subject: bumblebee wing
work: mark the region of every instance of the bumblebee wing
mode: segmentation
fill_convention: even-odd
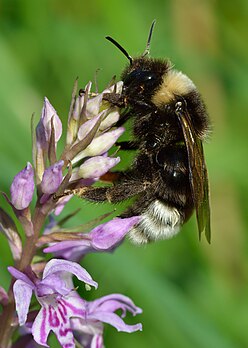
[[[208,175],[204,157],[202,142],[196,134],[189,115],[187,108],[186,102],[178,102],[176,105],[176,109],[175,111],[178,118],[183,131],[184,138],[187,150],[188,155],[189,171],[189,175],[192,194],[195,207],[198,227],[199,239],[201,238],[201,235],[204,231],[207,240],[210,244],[211,240],[210,213],[209,194]]]

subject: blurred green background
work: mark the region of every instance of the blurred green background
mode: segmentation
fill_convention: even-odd
[[[151,55],[155,57],[169,57],[178,69],[190,76],[204,96],[213,124],[213,132],[210,142],[204,146],[210,176],[212,215],[212,245],[198,241],[195,218],[191,219],[176,238],[139,248],[132,245],[127,241],[112,255],[96,254],[87,256],[82,263],[99,283],[99,289],[85,296],[92,299],[109,293],[120,292],[130,296],[138,306],[143,307],[143,314],[128,322],[143,322],[143,332],[130,334],[120,333],[106,325],[105,336],[105,347],[126,347],[215,348],[248,347],[248,240],[246,231],[248,227],[248,159],[248,102],[248,43],[248,2],[244,0],[229,1],[225,0],[199,1],[195,0],[147,1],[141,0],[109,1],[21,0],[0,0],[0,7],[0,167],[0,190],[8,192],[13,177],[31,158],[30,116],[34,111],[38,120],[42,106],[43,97],[47,96],[58,112],[65,126],[74,79],[78,76],[82,88],[90,80],[94,79],[95,69],[101,69],[98,75],[99,88],[103,88],[115,73],[118,77],[127,61],[117,49],[103,38],[107,35],[113,36],[134,56],[143,53],[150,25],[153,19],[157,20],[152,42]],[[81,206],[81,211],[72,223],[87,221],[95,215],[111,209],[108,205],[92,205],[75,198],[69,205],[67,212]],[[10,280],[6,267],[12,261],[6,241],[0,234],[0,281],[6,289]],[[57,347],[54,338],[51,345]],[[1,205],[6,205],[1,198]]]

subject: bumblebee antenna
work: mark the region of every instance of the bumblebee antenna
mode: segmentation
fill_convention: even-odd
[[[115,40],[111,37],[110,36],[106,36],[105,38],[112,43],[126,56],[130,63],[131,66],[133,62],[133,59],[123,47]]]
[[[148,38],[145,51],[144,52],[142,55],[142,57],[144,57],[149,54],[150,50],[150,47],[151,39],[153,31],[156,21],[157,20],[153,20],[152,24],[151,25]]]

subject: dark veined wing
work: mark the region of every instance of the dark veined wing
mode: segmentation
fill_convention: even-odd
[[[208,175],[204,157],[202,142],[196,134],[193,127],[187,108],[186,101],[184,100],[177,103],[175,111],[183,131],[184,138],[187,150],[188,155],[189,169],[189,175],[192,194],[195,207],[199,234],[199,240],[201,237],[201,235],[204,231],[207,240],[210,244],[211,240],[210,211],[209,196]]]

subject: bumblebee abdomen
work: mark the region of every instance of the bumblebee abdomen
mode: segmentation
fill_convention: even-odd
[[[184,221],[184,219],[176,208],[171,207],[164,203],[160,200],[156,200],[152,202],[147,208],[141,215],[141,221],[134,227],[129,231],[129,236],[133,243],[138,244],[145,244],[149,242],[158,240],[167,239],[171,238],[179,232],[180,228]]]

